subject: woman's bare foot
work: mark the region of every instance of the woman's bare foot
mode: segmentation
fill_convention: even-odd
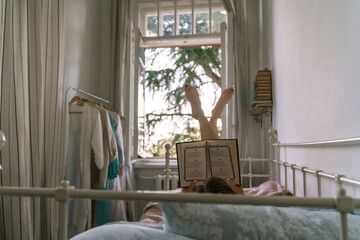
[[[192,115],[195,119],[199,120],[200,118],[205,117],[204,113],[201,107],[201,103],[200,100],[199,95],[196,88],[190,85],[185,85],[184,88],[186,96],[189,101],[191,105],[192,111]]]
[[[212,111],[212,115],[210,121],[213,125],[215,123],[216,125],[217,120],[220,116],[224,108],[230,101],[235,92],[233,88],[228,88],[224,90],[223,91],[217,103]]]

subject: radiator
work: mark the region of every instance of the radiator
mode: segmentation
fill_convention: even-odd
[[[155,183],[155,190],[165,190],[165,175],[157,175],[154,177]],[[178,187],[178,176],[176,175],[170,175],[169,178],[169,184],[170,190],[177,189]]]

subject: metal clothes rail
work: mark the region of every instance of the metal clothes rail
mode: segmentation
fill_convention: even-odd
[[[111,107],[111,105],[110,101],[104,99],[89,93],[82,90],[76,88],[70,87],[70,89],[72,89],[86,96],[91,98],[96,101],[100,101],[99,102],[108,106]]]

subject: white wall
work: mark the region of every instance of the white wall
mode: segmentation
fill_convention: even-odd
[[[64,10],[65,14],[65,79],[68,85],[85,91],[105,99],[109,100],[110,92],[108,61],[110,56],[109,52],[110,26],[110,6],[109,1],[95,0],[65,0]],[[77,92],[70,92],[70,97]]]
[[[289,0],[285,1],[277,0],[263,1],[264,13],[264,35],[265,49],[263,53],[263,64],[268,65],[273,72],[274,104],[274,125],[278,132],[278,139],[282,142],[303,142],[345,138],[360,136],[360,126],[358,122],[360,115],[358,108],[360,101],[360,79],[359,75],[360,63],[360,1],[356,0],[343,1],[339,0]],[[299,165],[309,166],[333,173],[343,173],[352,178],[359,180],[360,160],[360,146],[348,146],[348,147],[300,149],[288,149],[282,152],[283,160],[294,161]]]

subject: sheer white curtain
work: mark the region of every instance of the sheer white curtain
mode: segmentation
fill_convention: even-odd
[[[250,88],[250,70],[249,65],[250,61],[249,56],[249,47],[248,24],[246,5],[246,0],[238,0],[234,2],[234,19],[233,17],[234,49],[235,75],[236,93],[236,111],[237,118],[235,126],[237,135],[240,143],[240,147],[241,157],[249,157],[249,147],[248,143],[249,133]]]
[[[133,57],[132,53],[133,49],[133,34],[132,23],[133,1],[129,0],[111,0],[111,6],[112,11],[111,14],[111,58],[110,62],[111,68],[111,78],[110,82],[111,96],[110,98],[116,111],[127,118],[124,123],[125,134],[124,138],[125,145],[129,143],[126,132],[130,130],[130,117],[126,109],[128,109],[131,103],[128,101],[130,92],[128,90],[133,78]],[[135,180],[132,165],[129,156],[131,155],[127,152],[125,152],[125,163],[123,171],[126,190],[131,191],[135,189]],[[128,219],[130,220],[135,220],[135,207],[133,201],[127,201]],[[129,147],[125,146],[125,150],[125,151],[129,151]]]
[[[235,108],[236,112],[235,123],[235,129],[238,140],[240,156],[242,158],[248,157],[250,153],[249,148],[249,129],[250,91],[249,87],[250,82],[249,57],[249,47],[248,22],[246,8],[246,0],[235,0],[237,1],[223,0],[228,7],[227,10],[233,14],[233,28],[234,58],[233,60],[235,68],[233,69],[229,69],[229,71],[234,71],[236,92],[235,90]]]
[[[7,0],[5,10],[3,71],[2,75],[1,128],[7,138],[7,143],[1,152],[3,168],[1,179],[1,186],[44,187],[53,187],[58,186],[63,178],[65,153],[64,148],[64,119],[63,52],[64,47],[63,0],[30,0],[26,1],[18,0]],[[2,239],[57,239],[58,221],[58,207],[54,200],[19,197],[2,197],[0,206],[2,213],[1,219],[6,219],[1,226]]]

